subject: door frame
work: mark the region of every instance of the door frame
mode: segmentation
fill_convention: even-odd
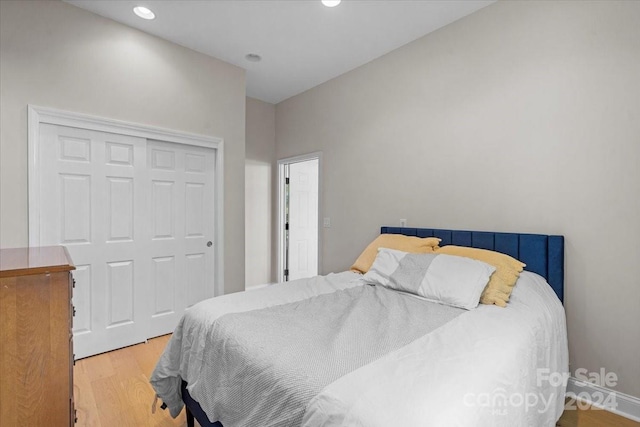
[[[214,296],[224,294],[224,208],[223,204],[224,196],[224,142],[222,138],[177,131],[153,126],[100,117],[79,113],[32,105],[28,105],[28,215],[29,219],[28,236],[29,246],[40,246],[40,197],[41,193],[40,184],[40,124],[47,124],[72,127],[96,131],[126,135],[180,144],[210,148],[216,151],[214,195],[215,205],[214,239],[216,243],[214,247],[215,273]]]
[[[321,227],[323,222],[321,213],[323,212],[322,205],[322,173],[323,167],[322,156],[322,152],[319,151],[297,156],[285,158],[278,160],[278,196],[277,231],[278,235],[277,244],[277,283],[284,282],[284,274],[285,258],[284,254],[285,246],[284,236],[285,220],[285,197],[284,193],[285,179],[285,166],[293,163],[297,163],[312,160],[318,160],[318,199],[317,250],[318,274],[322,273],[322,250]]]

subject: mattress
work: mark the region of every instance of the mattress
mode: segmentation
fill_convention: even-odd
[[[226,426],[405,426],[472,425],[476,426],[553,425],[561,414],[564,402],[564,384],[548,380],[551,373],[566,373],[568,369],[566,331],[563,306],[545,280],[534,273],[523,272],[515,287],[508,308],[482,305],[469,311],[442,306],[410,295],[370,287],[356,273],[344,272],[279,284],[253,291],[222,296],[197,304],[183,317],[152,375],[151,383],[174,417],[182,409],[180,387],[182,380],[187,381],[189,392],[200,404],[211,421],[220,421]]]

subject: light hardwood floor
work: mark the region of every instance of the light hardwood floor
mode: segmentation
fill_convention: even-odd
[[[158,407],[155,414],[150,413],[155,394],[149,383],[149,378],[161,353],[169,339],[169,335],[150,340],[145,344],[140,344],[76,361],[74,369],[74,394],[78,420],[77,426],[88,427],[140,427],[147,426],[160,427],[187,426],[184,412],[176,419],[172,419],[168,413]]]
[[[76,407],[78,414],[78,427],[138,427],[149,426],[156,427],[187,426],[184,412],[175,420],[170,417],[166,411],[158,409],[155,414],[151,414],[151,406],[154,397],[154,393],[148,381],[150,375],[170,336],[168,335],[150,340],[145,344],[140,344],[77,361],[74,371],[74,388]],[[640,427],[638,423],[602,410],[566,410],[557,425],[563,427]]]

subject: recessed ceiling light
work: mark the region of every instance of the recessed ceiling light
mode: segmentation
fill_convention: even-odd
[[[251,62],[258,62],[262,59],[260,55],[254,53],[250,53],[246,55],[245,54],[245,59]]]
[[[341,2],[341,0],[322,0],[322,4],[326,6],[327,7],[333,7],[338,6]]]
[[[133,8],[134,13],[141,18],[148,20],[151,20],[155,18],[155,14],[149,9],[143,6],[138,6]]]

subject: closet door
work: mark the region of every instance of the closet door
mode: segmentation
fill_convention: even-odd
[[[80,358],[145,341],[148,336],[149,320],[148,300],[149,290],[149,264],[146,256],[149,252],[149,230],[146,217],[148,202],[146,156],[146,139],[54,125],[41,125],[40,130],[40,237],[42,245],[65,245],[78,268],[74,273],[76,284],[73,301],[76,311],[74,322],[74,345],[76,357]]]
[[[200,147],[156,141],[149,141],[147,148],[147,162],[149,166],[151,208],[148,220],[151,228],[150,239],[151,291],[149,295],[151,310],[150,337],[172,332],[184,311],[197,302],[214,296],[214,257],[215,253],[214,238],[214,219],[215,215],[214,180],[215,150]]]
[[[41,245],[65,245],[76,265],[74,299],[76,314],[74,321],[74,346],[77,359],[142,342],[148,338],[173,332],[180,318],[192,304],[214,296],[215,236],[215,149],[149,140],[142,138],[57,125],[41,124],[38,150],[40,215],[37,221]]]

